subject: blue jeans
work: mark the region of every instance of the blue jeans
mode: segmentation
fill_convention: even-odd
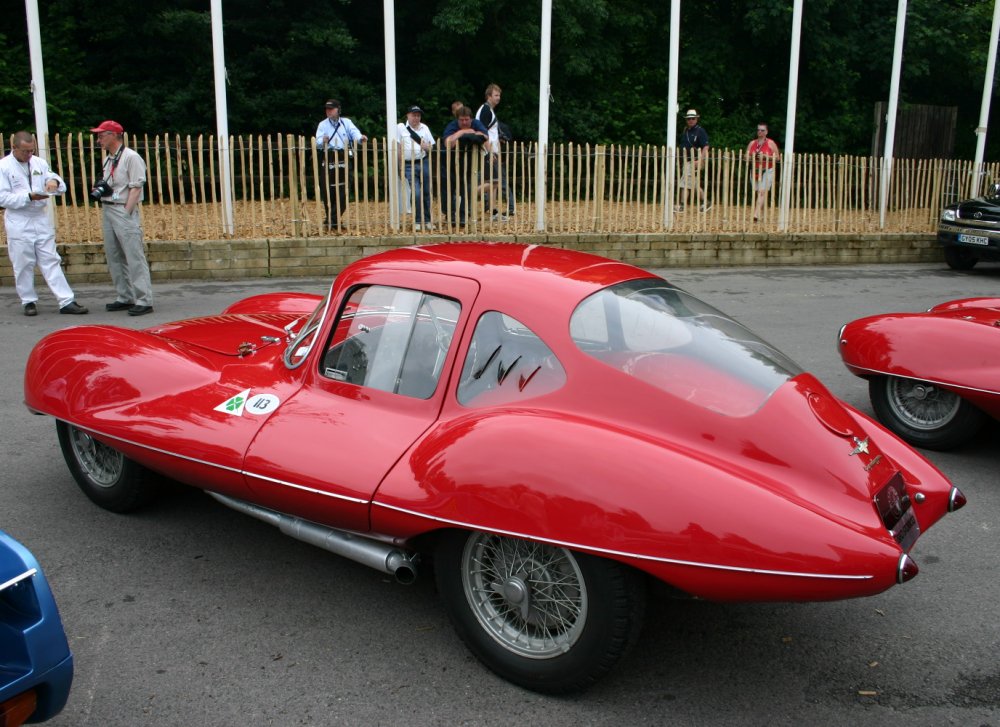
[[[416,224],[431,223],[431,200],[430,177],[430,167],[428,159],[410,162],[404,162],[404,176],[413,191],[414,199],[414,220]]]

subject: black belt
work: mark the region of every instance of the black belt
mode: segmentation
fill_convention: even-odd
[[[105,201],[103,198],[100,202],[104,205],[109,205],[124,206],[127,204],[124,202]]]
[[[426,158],[420,158],[422,159],[412,160],[406,160],[405,159],[404,164],[411,165],[414,163],[418,163],[426,160]]]

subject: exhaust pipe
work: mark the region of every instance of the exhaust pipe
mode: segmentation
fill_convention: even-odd
[[[210,491],[209,495],[228,507],[271,524],[287,535],[364,565],[394,576],[398,582],[407,586],[416,581],[417,573],[415,557],[395,547],[347,531],[337,530]]]

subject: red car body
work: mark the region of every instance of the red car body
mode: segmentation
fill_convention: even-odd
[[[124,455],[124,467],[142,467],[212,492],[225,502],[302,538],[408,578],[416,574],[415,553],[435,553],[439,583],[456,558],[464,574],[441,591],[463,638],[490,667],[520,684],[545,691],[577,690],[607,670],[571,647],[588,641],[590,627],[556,608],[543,617],[535,609],[553,594],[538,573],[559,574],[572,598],[595,618],[609,590],[635,595],[635,574],[647,574],[693,596],[719,600],[824,600],[873,595],[913,576],[917,568],[908,553],[917,537],[965,499],[931,463],[726,317],[639,268],[578,252],[514,244],[460,243],[400,249],[355,262],[338,276],[326,297],[284,293],[252,297],[216,315],[136,331],[107,326],[74,327],[47,336],[32,352],[25,375],[25,400],[30,410],[57,418],[66,459],[87,494],[107,508],[126,510],[146,498],[101,499],[118,485],[114,468],[99,469],[109,453]],[[393,350],[393,326],[407,320],[400,301],[421,299],[439,307],[418,308],[410,320],[410,349],[421,331],[430,333],[429,374],[401,393],[409,359],[391,372],[379,371],[379,352]],[[641,608],[615,612],[633,641]],[[505,573],[484,576],[476,568],[488,555]],[[726,361],[693,350],[719,344]],[[96,483],[79,472],[96,462]],[[380,296],[394,304],[370,305],[366,296]],[[472,604],[478,583],[487,605]],[[640,341],[643,350],[630,350],[623,340]],[[363,374],[373,386],[351,382]],[[452,552],[440,543],[457,538]]]
[[[915,445],[938,449],[947,449],[966,443],[990,417],[1000,419],[1000,298],[968,298],[942,303],[923,313],[892,313],[866,317],[845,325],[840,334],[839,351],[846,366],[854,374],[869,380],[873,406],[880,420],[900,436]]]

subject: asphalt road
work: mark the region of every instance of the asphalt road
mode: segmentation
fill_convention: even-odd
[[[653,596],[643,640],[610,677],[582,696],[555,699],[524,691],[495,677],[466,652],[448,623],[429,578],[404,588],[382,575],[281,535],[276,529],[223,507],[195,490],[181,489],[141,513],[121,517],[96,508],[78,491],[61,457],[52,420],[26,413],[21,391],[24,362],[33,344],[49,330],[82,322],[142,326],[216,311],[247,294],[284,289],[322,291],[325,280],[156,285],[156,312],[140,320],[102,311],[111,291],[103,287],[78,287],[78,299],[95,311],[85,320],[57,315],[46,290],[38,318],[24,318],[12,290],[0,294],[3,486],[0,490],[0,526],[34,550],[52,583],[76,660],[76,675],[68,707],[51,725],[79,727],[298,725],[740,725],[1000,725],[1000,429],[996,426],[961,452],[927,455],[965,491],[971,504],[924,535],[913,552],[922,570],[916,580],[869,599],[819,604],[723,605]],[[935,303],[964,296],[1000,294],[1000,265],[961,274],[933,265],[659,270],[681,286],[746,323],[822,379],[835,394],[870,413],[866,385],[843,369],[833,343],[840,324],[867,313],[923,310]]]

